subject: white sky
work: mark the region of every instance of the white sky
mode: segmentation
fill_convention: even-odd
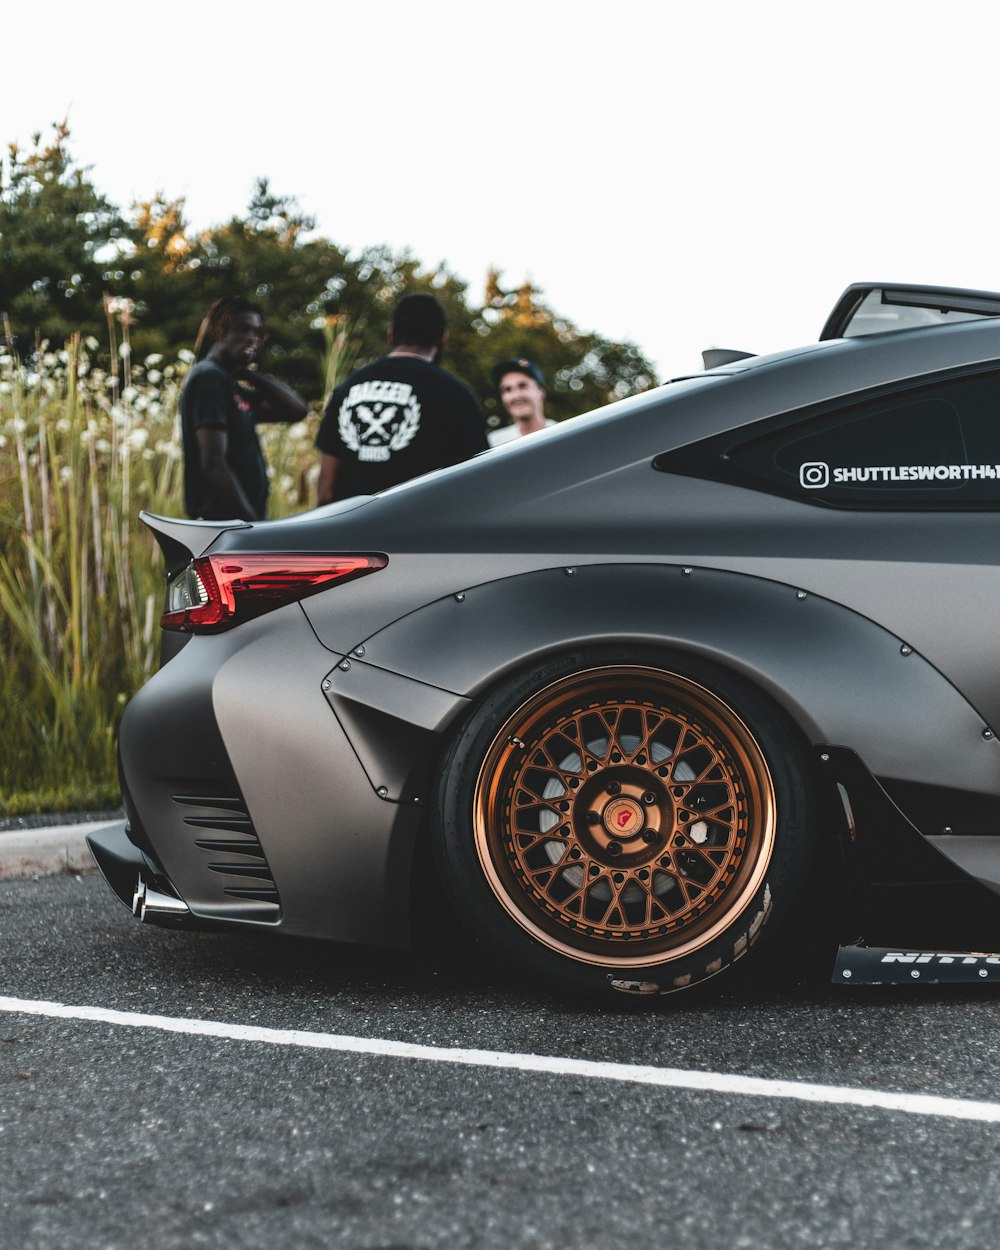
[[[999,5],[993,0],[873,0],[674,3],[669,0],[563,0],[327,2],[134,4],[109,12],[56,0],[39,16],[23,4],[3,14],[4,65],[0,141],[20,140],[69,114],[73,151],[103,192],[123,207],[156,191],[185,198],[191,224],[206,227],[243,211],[259,174],[316,218],[318,231],[347,248],[380,243],[408,249],[428,267],[443,261],[479,296],[490,263],[511,286],[530,276],[551,306],[586,330],[637,342],[664,376],[700,367],[700,350],[715,345],[763,352],[814,340],[841,290],[851,281],[872,279],[1000,289],[996,196]]]

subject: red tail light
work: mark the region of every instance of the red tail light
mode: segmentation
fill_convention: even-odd
[[[162,629],[199,633],[220,632],[324,589],[336,582],[345,582],[385,567],[389,558],[380,554],[313,554],[279,552],[216,554],[200,557],[169,582],[167,608],[160,622]]]

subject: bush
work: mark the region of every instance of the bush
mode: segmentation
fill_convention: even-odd
[[[111,374],[91,365],[98,343],[76,337],[61,351],[48,351],[44,343],[29,361],[20,361],[9,346],[0,356],[0,699],[6,714],[0,727],[0,817],[33,808],[104,807],[116,796],[115,732],[124,706],[155,668],[159,642],[158,619],[163,597],[162,566],[154,538],[136,517],[141,508],[164,515],[183,515],[182,459],[177,414],[180,387],[191,359],[166,364],[156,355],[132,365],[126,307],[109,309],[120,330],[119,371]],[[280,515],[306,505],[306,473],[313,456],[310,422],[272,431],[264,448],[273,472],[272,511]]]

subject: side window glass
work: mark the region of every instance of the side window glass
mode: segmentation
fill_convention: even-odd
[[[1000,508],[1000,375],[990,374],[940,384],[816,418],[729,450],[729,464],[738,477],[747,477],[805,501],[861,508]]]

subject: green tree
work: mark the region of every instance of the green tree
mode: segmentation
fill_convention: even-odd
[[[132,238],[135,250],[128,278],[123,287],[135,305],[134,345],[137,353],[159,352],[174,357],[180,348],[193,348],[202,318],[213,300],[227,294],[239,293],[261,304],[270,333],[264,366],[315,400],[322,394],[325,356],[324,328],[330,303],[346,283],[350,266],[343,251],[327,239],[312,236],[313,222],[299,212],[294,199],[273,195],[265,178],[259,180],[245,215],[195,235],[186,224],[182,202],[159,198],[133,206]]]
[[[492,365],[507,357],[527,356],[539,364],[548,379],[547,414],[560,420],[655,384],[654,372],[637,347],[580,331],[570,320],[550,309],[530,282],[506,290],[497,271],[490,272],[482,302],[471,299],[466,284],[442,266],[428,271],[412,254],[372,245],[350,253],[320,234],[292,197],[274,194],[266,178],[259,179],[245,213],[204,231],[194,232],[186,220],[184,201],[161,192],[132,206],[127,219],[95,189],[87,173],[69,155],[69,130],[64,122],[45,146],[38,135],[26,156],[14,146],[0,181],[0,312],[7,312],[24,355],[39,336],[57,345],[78,329],[106,341],[105,328],[115,337],[127,324],[135,357],[158,353],[170,360],[194,345],[203,314],[218,296],[241,293],[261,304],[271,336],[261,364],[317,403],[346,369],[382,355],[395,303],[407,291],[429,291],[442,301],[450,321],[446,364],[476,391],[492,424],[505,422],[491,378]]]
[[[16,144],[9,145],[7,159],[0,164],[0,311],[7,315],[24,351],[30,349],[37,335],[59,345],[79,329],[91,332],[103,322],[102,301],[107,267],[116,260],[126,239],[126,225],[119,210],[97,191],[89,177],[89,171],[75,163],[69,151],[69,130],[66,121],[54,126],[51,139],[43,144],[41,133],[33,136],[31,149],[23,153]]]

